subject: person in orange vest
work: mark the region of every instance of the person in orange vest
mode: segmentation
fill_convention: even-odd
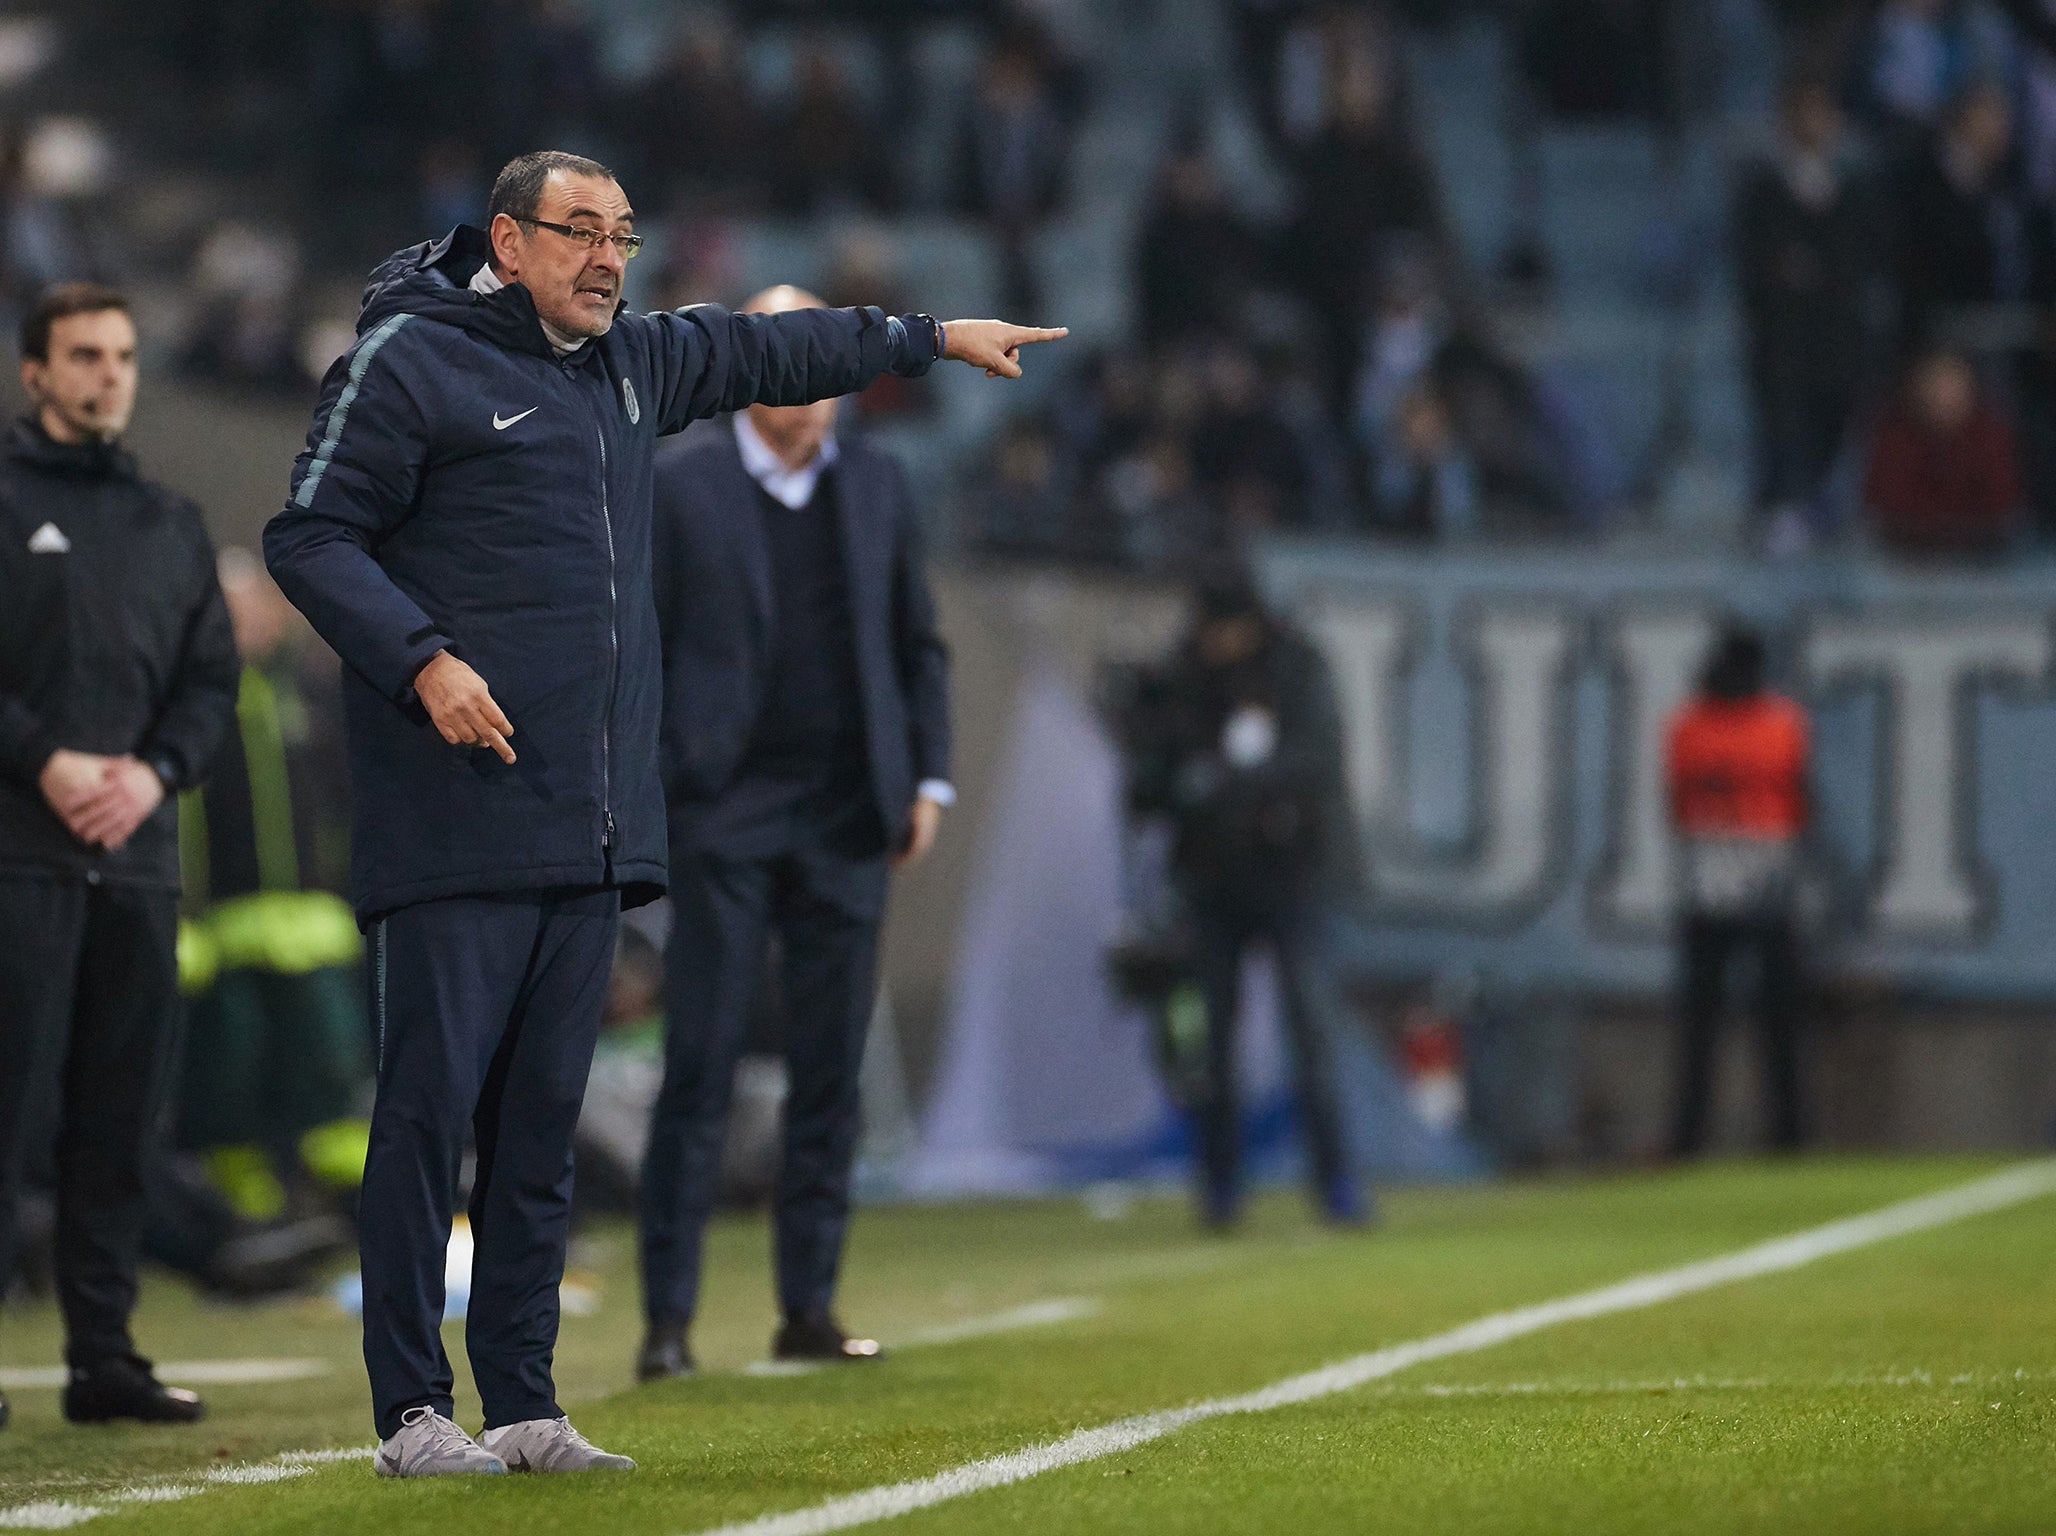
[[[1681,976],[1678,1093],[1671,1147],[1677,1157],[1695,1156],[1704,1146],[1719,1030],[1735,962],[1752,960],[1771,1143],[1780,1150],[1798,1146],[1804,1137],[1799,1052],[1801,985],[1797,907],[1801,845],[1809,820],[1810,725],[1803,706],[1767,688],[1765,643],[1760,633],[1734,626],[1715,645],[1697,691],[1667,723],[1665,762],[1671,819],[1681,852]]]

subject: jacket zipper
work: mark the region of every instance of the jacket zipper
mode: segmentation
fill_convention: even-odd
[[[611,731],[618,680],[619,647],[618,640],[618,594],[615,544],[607,489],[608,461],[603,424],[596,424],[602,474],[600,478],[601,507],[609,562],[609,623],[610,659],[607,696],[602,729],[602,849],[611,852],[615,828],[611,807]]]

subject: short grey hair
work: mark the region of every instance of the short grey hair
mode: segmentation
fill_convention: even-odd
[[[490,196],[487,211],[488,225],[495,216],[504,213],[518,221],[532,220],[536,217],[548,177],[555,172],[611,180],[617,179],[611,170],[593,159],[564,151],[549,150],[525,153],[508,162],[497,175]]]

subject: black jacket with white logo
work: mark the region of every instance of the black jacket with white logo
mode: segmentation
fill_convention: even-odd
[[[170,795],[119,853],[95,850],[76,841],[42,797],[37,779],[53,749],[142,757],[182,789],[203,778],[232,720],[240,669],[229,619],[216,581],[214,551],[193,504],[140,477],[134,459],[116,446],[58,444],[31,421],[20,421],[0,444],[0,871],[83,876],[176,889],[179,878],[176,812]]]

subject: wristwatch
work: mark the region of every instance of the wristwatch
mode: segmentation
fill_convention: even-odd
[[[945,326],[931,314],[917,312],[906,317],[909,321],[926,325],[932,331],[933,357],[938,361],[942,359],[946,343]]]

